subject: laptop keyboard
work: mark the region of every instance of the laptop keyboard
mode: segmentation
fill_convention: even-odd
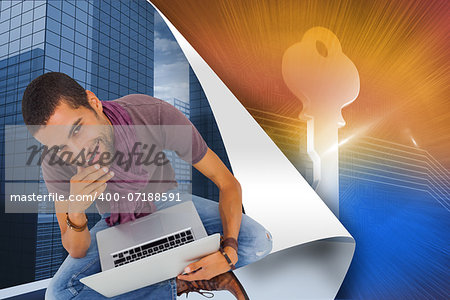
[[[188,243],[194,241],[192,231],[189,229],[170,236],[165,237],[158,240],[152,241],[148,243],[140,245],[140,246],[117,253],[113,254],[114,267],[116,267],[135,261],[145,258],[170,249],[175,248]]]

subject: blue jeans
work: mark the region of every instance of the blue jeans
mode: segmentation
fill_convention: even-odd
[[[104,214],[99,222],[90,230],[91,238],[90,246],[84,258],[73,258],[69,255],[65,260],[50,282],[46,292],[46,299],[55,299],[59,300],[70,299],[177,299],[177,294],[176,279],[174,278],[136,290],[111,298],[107,298],[81,283],[79,280],[84,277],[97,273],[101,271],[96,239],[96,232],[109,228],[104,219],[110,214]],[[235,268],[241,267],[259,260],[271,252],[272,246],[272,238],[270,234],[264,227],[248,216],[243,214],[238,241],[238,261]],[[180,196],[182,202],[191,197],[208,235],[219,233],[223,234],[223,230],[217,202],[194,195],[186,194]],[[181,203],[175,201],[155,202],[158,210]],[[175,191],[174,189],[167,192]]]

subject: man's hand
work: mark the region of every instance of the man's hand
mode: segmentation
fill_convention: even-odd
[[[188,273],[185,275],[182,274],[177,276],[178,279],[183,280],[189,281],[198,280],[208,280],[216,276],[226,272],[230,270],[230,266],[226,259],[220,251],[218,251],[204,257],[198,261],[190,264],[184,269],[184,273]],[[236,264],[238,260],[238,256],[236,252],[233,248],[229,247],[225,247],[224,251],[225,251],[233,263]]]
[[[70,179],[70,194],[73,200],[69,202],[69,213],[74,215],[72,216],[76,218],[86,210],[94,201],[101,194],[105,191],[107,183],[115,174],[106,167],[100,168],[100,165],[96,164],[85,168],[83,167],[77,166],[77,173]]]

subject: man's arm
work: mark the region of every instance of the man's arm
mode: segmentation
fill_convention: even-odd
[[[66,213],[56,213],[57,218],[61,233],[61,239],[63,246],[68,252],[71,257],[76,258],[81,258],[85,256],[86,252],[90,245],[91,240],[89,231],[87,227],[81,232],[77,232],[72,230],[67,230],[68,228],[66,221]],[[79,226],[83,225],[86,219],[86,215],[83,213],[77,213],[75,214],[69,214],[70,219],[72,223]],[[68,202],[64,202],[60,203],[55,202],[56,211],[67,211],[68,207],[67,206]]]
[[[224,231],[224,238],[231,237],[238,239],[242,215],[242,193],[240,184],[237,180],[220,159],[209,147],[204,157],[197,163],[192,165],[199,171],[214,182],[220,190],[219,199],[219,209]],[[187,274],[202,267],[203,270],[187,275],[181,275],[177,278],[184,280],[194,280],[209,279],[215,276],[223,273],[229,270],[229,266],[226,260],[220,252],[217,252],[189,265],[185,270]],[[235,265],[238,260],[237,252],[232,247],[225,247],[225,251]]]
[[[219,197],[219,209],[223,225],[224,238],[231,237],[235,238],[237,241],[242,217],[242,193],[240,184],[237,180],[220,159],[209,147],[204,157],[197,163],[193,165],[199,171],[214,182],[219,189],[220,192]]]
[[[105,191],[106,187],[106,181],[110,180],[113,176],[113,172],[109,172],[108,168],[101,168],[98,164],[84,168],[78,167],[78,173],[72,177],[70,181],[70,195],[75,196],[92,196],[92,201],[87,200],[79,202],[77,201],[68,201],[70,199],[65,199],[66,201],[55,202],[55,206],[56,214],[61,233],[61,238],[63,246],[72,257],[77,258],[81,258],[85,256],[91,241],[90,233],[87,227],[82,231],[76,231],[68,228],[66,211],[70,220],[75,226],[82,226],[87,220],[85,210],[93,203],[95,195],[99,195]]]

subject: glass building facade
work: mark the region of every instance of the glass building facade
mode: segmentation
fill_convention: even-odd
[[[217,155],[232,173],[232,171],[229,160],[216,122],[208,101],[204,92],[196,76],[191,67],[189,67],[189,87],[190,119],[204,139],[210,149],[217,154]],[[194,168],[192,168],[192,194],[193,194],[219,202],[219,190],[215,184],[208,178]]]
[[[47,6],[45,1],[0,1],[0,123],[1,163],[0,182],[1,195],[0,220],[0,264],[5,271],[0,272],[0,288],[6,287],[34,280],[36,260],[37,230],[38,217],[34,214],[5,214],[4,191],[5,170],[4,151],[4,124],[23,124],[20,98],[26,86],[33,78],[43,74],[44,70],[46,11]]]
[[[93,92],[102,100],[112,100],[128,94],[139,93],[153,95],[153,69],[154,9],[146,0],[120,0],[34,1],[0,1],[0,141],[3,150],[4,135],[4,125],[23,124],[21,109],[21,99],[27,85],[35,78],[42,74],[53,71],[62,72],[72,77],[84,88]],[[0,209],[0,264],[3,270],[0,274],[0,289],[53,276],[67,254],[61,245],[59,228],[55,216],[50,214],[4,214],[4,154],[2,150],[0,158],[0,191],[2,199]],[[89,216],[91,226],[98,220],[98,216]],[[45,188],[41,175],[35,180],[40,180]]]

